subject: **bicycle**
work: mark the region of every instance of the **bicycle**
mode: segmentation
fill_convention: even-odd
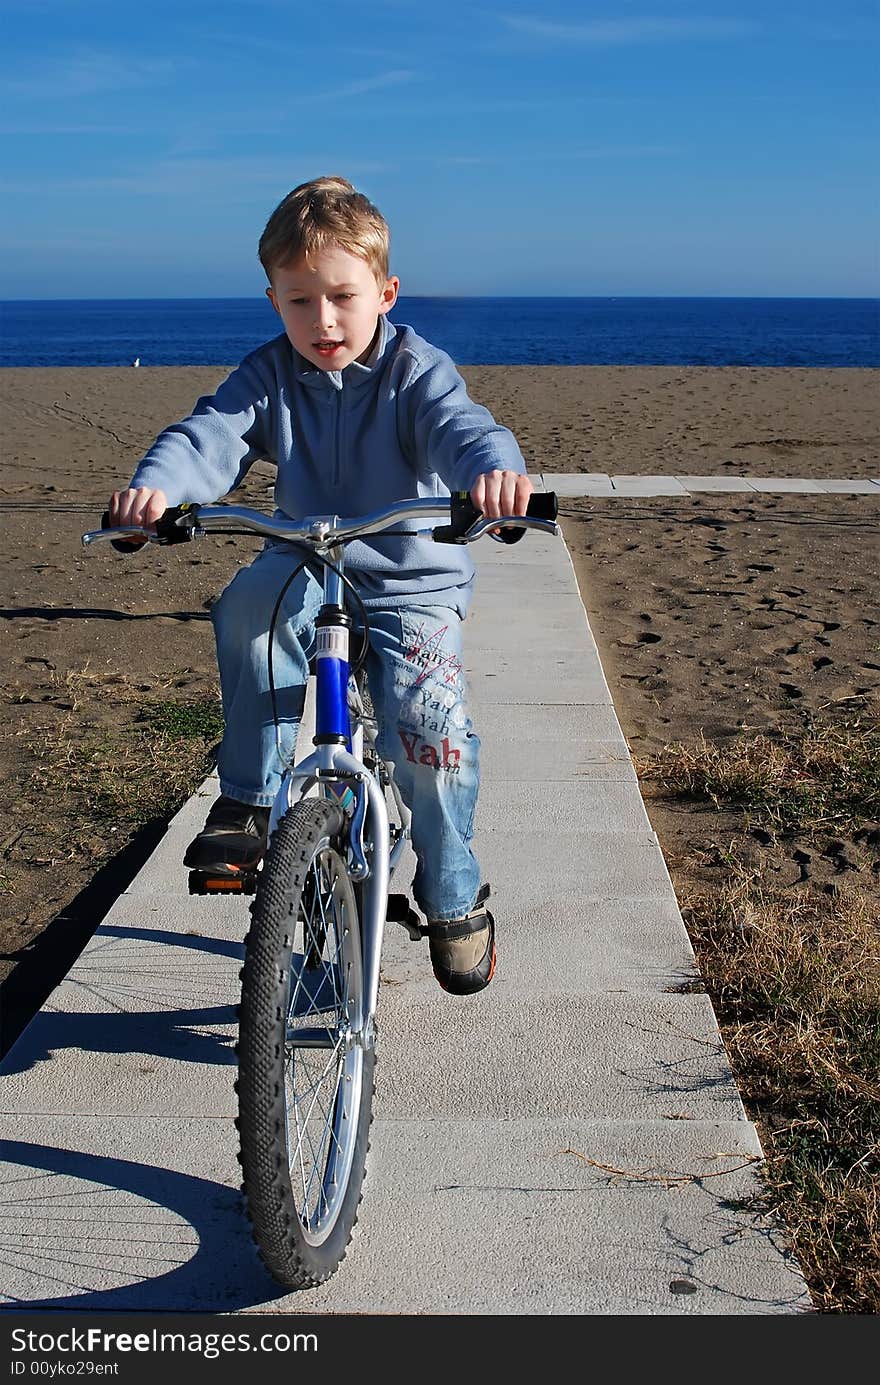
[[[238,1127],[245,1203],[257,1248],[269,1272],[287,1290],[315,1287],[335,1272],[346,1253],[361,1201],[372,1116],[380,958],[385,921],[400,922],[415,941],[426,931],[406,895],[389,893],[390,882],[409,834],[410,816],[394,781],[393,766],[376,753],[377,727],[363,673],[370,628],[362,606],[363,640],[356,658],[351,662],[345,594],[360,599],[344,571],[344,544],[369,533],[388,533],[392,525],[446,516],[450,523],[426,530],[439,542],[471,543],[487,532],[503,543],[516,542],[530,527],[558,535],[556,495],[533,494],[525,517],[485,518],[464,493],[450,498],[405,500],[370,516],[352,519],[325,516],[283,521],[243,507],[186,505],[167,510],[153,532],[139,528],[105,528],[81,536],[84,547],[104,538],[130,553],[126,539],[170,545],[214,533],[255,534],[305,548],[304,565],[317,561],[323,573],[323,603],[316,621],[314,752],[287,766],[270,815],[268,850],[255,871],[190,872],[189,888],[195,894],[235,892],[254,895],[243,964],[238,1046]],[[272,633],[290,577],[278,597],[270,626],[270,690]]]

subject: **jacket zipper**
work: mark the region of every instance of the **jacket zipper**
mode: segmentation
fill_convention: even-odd
[[[334,485],[339,486],[341,482],[341,420],[342,390],[334,391],[336,396],[335,405],[334,440],[334,464],[333,481]]]

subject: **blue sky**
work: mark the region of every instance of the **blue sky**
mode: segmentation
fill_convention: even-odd
[[[507,0],[429,5],[412,0],[151,0],[140,6],[113,0],[3,0],[0,298],[238,296],[264,291],[255,246],[269,213],[291,186],[320,173],[343,173],[378,204],[392,227],[393,265],[405,294],[875,295],[880,291],[878,259],[880,140],[877,87],[880,9],[858,0],[754,0],[693,4],[670,0]]]

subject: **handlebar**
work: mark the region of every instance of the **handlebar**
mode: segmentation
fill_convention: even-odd
[[[512,543],[522,538],[527,528],[559,535],[557,498],[554,492],[536,493],[530,497],[526,516],[485,517],[473,504],[467,492],[460,492],[444,499],[418,498],[402,501],[366,517],[344,518],[334,515],[305,517],[300,520],[280,519],[240,506],[204,506],[189,504],[169,508],[156,522],[155,532],[139,526],[110,527],[108,511],[102,517],[102,529],[81,535],[84,548],[106,539],[118,550],[129,554],[146,543],[165,545],[189,541],[210,532],[245,533],[308,545],[322,552],[361,536],[388,530],[396,523],[448,516],[449,524],[402,531],[408,534],[430,534],[437,543],[469,544],[500,525],[512,526],[491,534],[499,542]]]

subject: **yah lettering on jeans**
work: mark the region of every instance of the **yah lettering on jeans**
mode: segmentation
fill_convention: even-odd
[[[457,774],[460,770],[461,750],[451,748],[449,738],[444,736],[438,749],[433,743],[420,737],[414,733],[410,733],[400,730],[399,735],[409,762],[427,766],[437,771],[443,770]]]

